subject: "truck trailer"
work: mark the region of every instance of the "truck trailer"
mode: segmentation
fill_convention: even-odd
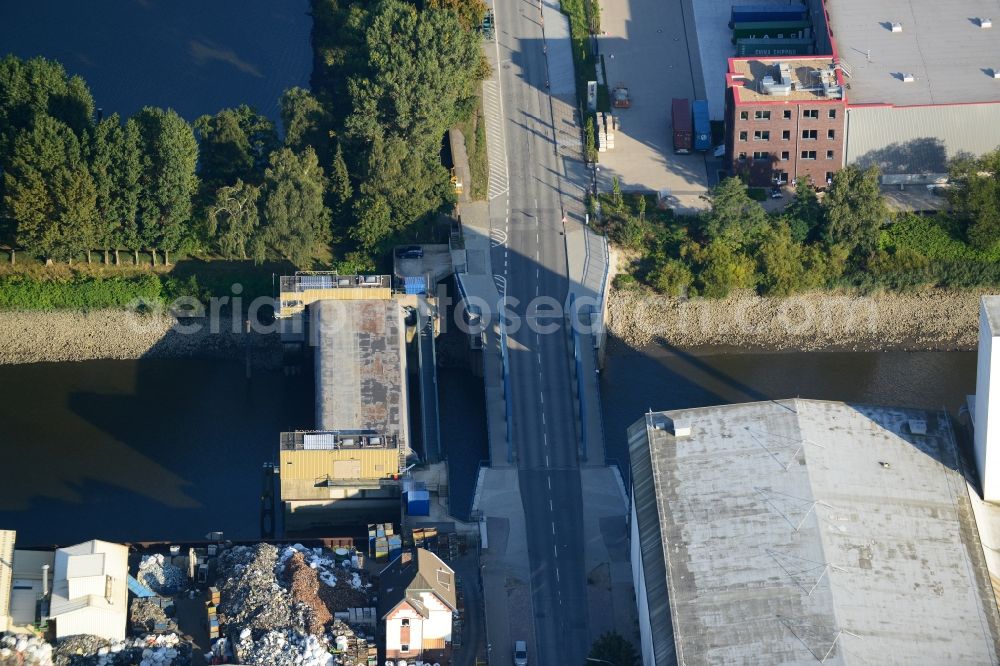
[[[692,115],[690,103],[687,98],[674,98],[672,101],[672,118],[673,144],[674,152],[678,154],[686,154],[691,152],[692,146]]]
[[[694,149],[697,151],[708,151],[711,147],[711,131],[709,109],[707,100],[694,100],[692,105],[694,130]]]

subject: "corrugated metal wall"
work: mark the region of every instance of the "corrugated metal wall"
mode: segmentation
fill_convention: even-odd
[[[867,166],[874,164],[882,169],[883,174],[946,173],[948,160],[962,151],[978,155],[1000,147],[1000,103],[911,107],[849,107],[847,114],[847,135],[846,163]]]

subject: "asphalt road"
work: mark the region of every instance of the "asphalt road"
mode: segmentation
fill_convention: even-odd
[[[508,329],[511,386],[513,441],[525,512],[536,645],[529,662],[542,665],[581,664],[592,639],[588,634],[581,487],[577,453],[579,440],[574,414],[575,398],[570,368],[570,345],[562,318],[548,318],[530,303],[543,296],[563,304],[568,288],[560,181],[563,170],[553,137],[551,104],[546,88],[547,74],[540,7],[530,0],[495,0],[500,80],[506,140],[509,191],[490,200],[491,226],[506,230],[506,242],[495,247],[491,258],[494,272],[505,277],[507,308],[520,318],[521,327]],[[548,332],[532,330],[529,319],[548,325]]]

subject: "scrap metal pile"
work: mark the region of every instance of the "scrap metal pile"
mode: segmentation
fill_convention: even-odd
[[[122,641],[111,641],[95,636],[81,635],[62,640],[54,647],[40,638],[5,634],[0,639],[0,666],[189,666],[192,660],[192,649],[190,644],[183,641],[174,633],[135,638],[127,638]]]
[[[145,555],[140,562],[137,578],[138,581],[158,594],[165,595],[172,595],[178,593],[184,586],[186,581],[185,576],[181,569],[167,562],[163,554]]]
[[[220,657],[231,651],[238,663],[250,666],[360,666],[367,663],[368,643],[332,615],[348,608],[328,605],[326,597],[343,584],[357,596],[350,597],[366,605],[371,603],[370,595],[364,593],[360,574],[350,571],[351,561],[339,568],[335,558],[320,549],[308,549],[300,545],[279,551],[268,543],[251,546],[238,546],[223,552],[218,559],[218,586],[222,597],[217,611],[226,636],[214,644],[212,656]]]

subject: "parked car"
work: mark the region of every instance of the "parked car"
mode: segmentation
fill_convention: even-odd
[[[395,252],[397,257],[409,259],[422,258],[424,254],[423,247],[416,245],[398,247]]]
[[[527,647],[525,641],[516,641],[514,645],[514,655],[513,660],[514,666],[527,666],[528,662],[527,655]]]

